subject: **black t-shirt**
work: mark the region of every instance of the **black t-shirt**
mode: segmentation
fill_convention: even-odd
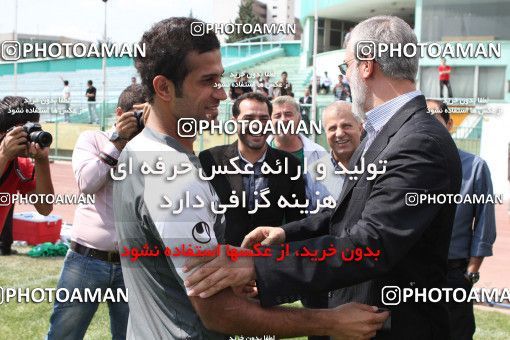
[[[89,87],[91,88],[87,88],[86,93],[87,94],[93,94],[93,96],[87,97],[88,99],[88,101],[96,101],[96,88],[93,86]]]

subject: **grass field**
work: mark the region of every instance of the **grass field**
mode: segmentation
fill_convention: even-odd
[[[56,286],[63,261],[63,258],[32,258],[22,255],[0,257],[0,287],[41,288]],[[0,339],[43,339],[48,329],[50,316],[52,308],[52,304],[45,302],[37,304],[33,303],[12,303],[0,305]],[[474,339],[498,339],[505,340],[510,339],[510,315],[497,312],[476,310],[477,330]],[[110,339],[108,311],[106,304],[102,304],[95,316],[84,339]],[[21,253],[27,252],[29,248],[21,248]]]

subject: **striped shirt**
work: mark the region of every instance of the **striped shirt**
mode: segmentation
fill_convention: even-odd
[[[369,147],[387,122],[407,103],[414,98],[422,94],[418,89],[414,91],[403,94],[388,101],[383,104],[376,107],[366,113],[366,121],[364,124],[364,128],[367,133],[366,137],[367,139],[363,153],[363,156]]]

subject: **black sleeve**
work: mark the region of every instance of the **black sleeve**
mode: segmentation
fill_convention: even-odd
[[[211,176],[212,167],[214,163],[214,160],[210,151],[211,150],[205,150],[201,152],[200,152],[198,156],[200,161],[201,166],[204,172],[207,176]]]
[[[334,210],[325,208],[318,213],[286,224],[282,226],[285,231],[286,242],[291,242],[309,239],[320,236],[327,235],[329,231],[329,224],[331,216]]]
[[[307,257],[287,256],[281,264],[275,261],[280,254],[281,246],[272,246],[273,257],[254,257],[260,301],[266,307],[281,303],[281,297],[297,297],[314,292],[324,292],[346,287],[384,275],[402,260],[423,234],[442,207],[437,204],[425,204],[410,206],[405,204],[405,196],[407,192],[426,193],[450,193],[450,168],[444,152],[438,142],[430,136],[416,133],[403,138],[395,149],[387,154],[387,171],[374,180],[373,186],[365,201],[358,203],[365,205],[359,220],[349,228],[344,229],[339,236],[328,235],[290,243],[290,254],[304,246],[312,250],[328,249],[332,244],[340,254],[341,250],[369,247],[375,251],[379,249],[381,253],[377,261],[369,257],[357,262],[347,262],[342,260],[341,256],[333,256],[322,262],[312,261]],[[324,216],[313,216],[286,226],[285,230],[290,230],[292,234],[302,230],[325,228],[327,223],[325,219],[330,213]],[[319,223],[315,228],[306,227],[310,223]]]
[[[299,202],[305,202],[306,198],[305,187],[305,183],[302,175],[296,180],[290,180],[291,186],[289,197],[286,199],[293,202],[296,198]],[[301,213],[302,208],[293,208],[287,207],[285,210],[285,221],[290,222],[297,221],[302,219],[307,216]],[[296,160],[293,165],[294,165],[293,169],[295,169],[294,173],[289,177],[295,177],[297,173],[297,167],[300,163]],[[292,198],[292,194],[296,194],[295,198]]]

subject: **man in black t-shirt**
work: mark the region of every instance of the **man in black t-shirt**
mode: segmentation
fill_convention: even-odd
[[[98,118],[96,112],[96,94],[97,90],[93,85],[92,79],[87,82],[88,87],[86,91],[86,95],[88,103],[89,117],[89,124],[97,124],[99,123]]]

